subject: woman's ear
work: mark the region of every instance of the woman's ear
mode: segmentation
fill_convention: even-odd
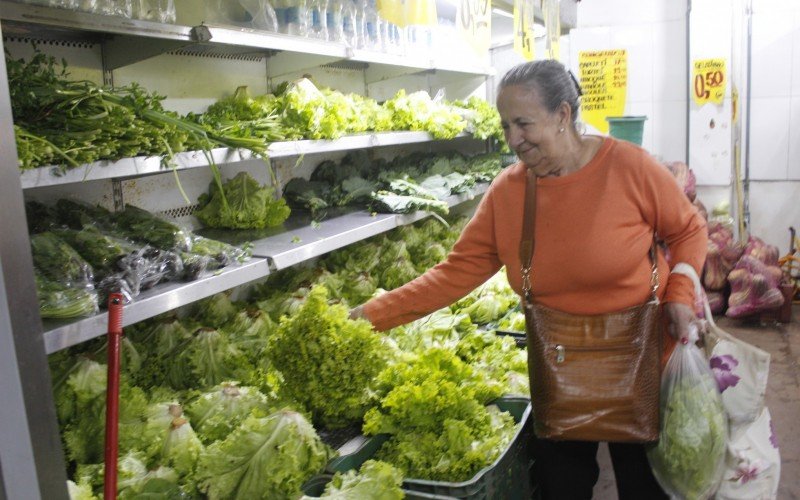
[[[568,128],[572,123],[572,111],[570,105],[566,101],[562,101],[557,110],[557,113],[559,121],[559,127]]]

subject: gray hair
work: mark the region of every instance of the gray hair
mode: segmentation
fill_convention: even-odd
[[[508,86],[517,85],[527,87],[537,92],[547,110],[553,114],[564,101],[570,106],[573,125],[577,118],[581,90],[575,78],[560,62],[553,60],[540,60],[520,64],[509,70],[500,81],[498,88],[498,93]]]

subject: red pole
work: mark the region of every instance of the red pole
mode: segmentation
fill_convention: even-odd
[[[109,295],[108,314],[108,341],[106,417],[105,438],[105,467],[104,500],[116,500],[117,484],[118,434],[119,400],[120,366],[120,348],[122,333],[122,314],[123,296],[119,293],[113,293]]]

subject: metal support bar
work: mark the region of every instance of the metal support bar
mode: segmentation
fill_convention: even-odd
[[[4,145],[0,151],[0,232],[3,236],[0,240],[0,382],[0,469],[2,473],[0,491],[10,499],[25,498],[67,499],[66,474],[42,332],[33,273],[33,268],[14,135],[9,91],[5,77],[0,82],[0,141]],[[0,75],[6,75],[5,58],[0,61]],[[0,35],[0,50],[3,44]]]

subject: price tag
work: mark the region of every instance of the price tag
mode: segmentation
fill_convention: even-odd
[[[609,127],[606,117],[620,116],[624,115],[626,99],[627,83],[627,52],[623,49],[615,50],[579,51],[579,79],[583,93],[581,100],[581,116],[584,121],[602,133],[608,133]]]
[[[456,22],[457,29],[472,48],[480,55],[488,53],[491,37],[491,4],[490,0],[460,0],[457,7]]]
[[[699,107],[710,102],[718,104],[722,104],[724,99],[727,80],[725,59],[718,58],[716,59],[709,59],[697,60],[693,61],[692,93],[694,100]]]
[[[524,0],[514,0],[514,9],[513,13],[514,19],[514,51],[523,57],[527,61],[533,60],[535,55],[533,26],[534,22],[534,12],[532,3]]]

